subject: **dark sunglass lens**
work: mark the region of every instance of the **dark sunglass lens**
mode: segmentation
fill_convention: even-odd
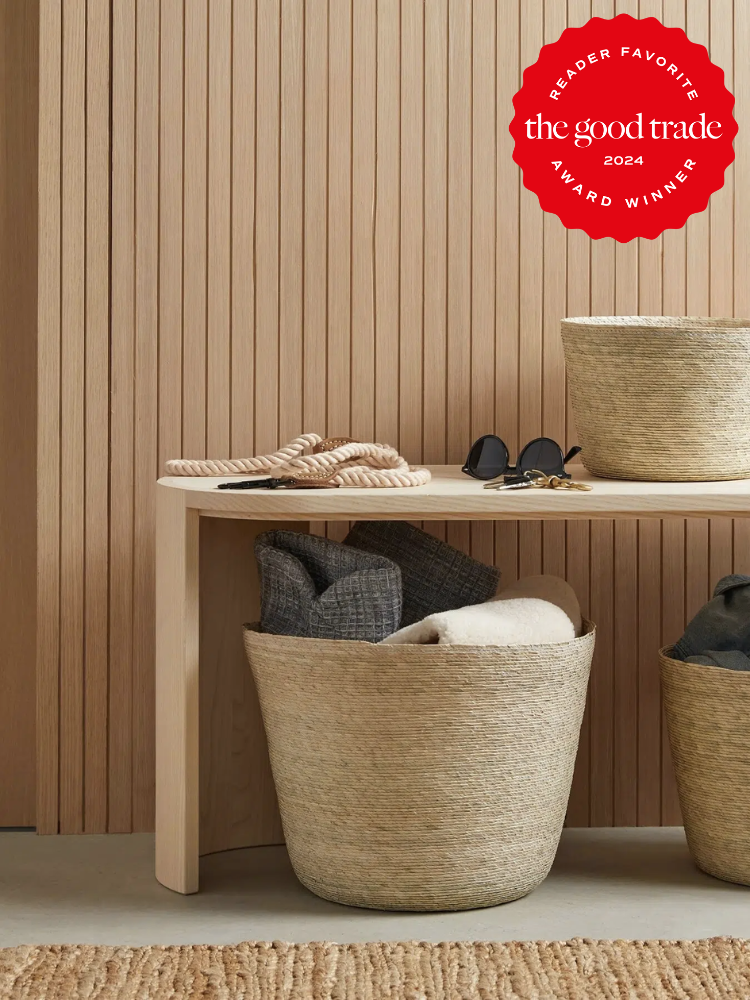
[[[530,443],[523,451],[519,459],[519,470],[524,471],[535,469],[547,473],[559,473],[563,471],[562,462],[562,454],[558,445],[550,439],[542,438]]]
[[[471,449],[467,464],[472,474],[480,479],[492,479],[499,475],[506,469],[508,457],[507,448],[501,440],[492,434],[479,439]]]

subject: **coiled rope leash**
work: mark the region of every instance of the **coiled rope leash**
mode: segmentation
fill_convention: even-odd
[[[407,487],[423,485],[431,480],[429,469],[410,466],[394,447],[387,445],[359,442],[343,437],[325,439],[314,433],[301,435],[273,454],[243,459],[205,460],[178,459],[166,461],[167,474],[173,476],[216,476],[273,473],[278,477],[268,481],[257,481],[246,484],[233,483],[221,484],[226,488],[254,488],[259,486],[300,488],[345,486],[350,487]],[[310,449],[311,454],[303,454]]]

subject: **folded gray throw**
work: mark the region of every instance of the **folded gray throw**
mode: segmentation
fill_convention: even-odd
[[[715,652],[736,651],[750,655],[750,576],[733,574],[724,577],[717,583],[712,599],[700,609],[687,626],[684,634],[674,646],[673,655],[675,659],[687,660],[693,656],[708,655],[715,656]]]
[[[709,650],[704,653],[688,656],[686,662],[695,664],[720,667],[727,669],[746,672],[750,670],[750,659],[747,654],[739,650],[713,651]]]
[[[406,522],[396,521],[357,522],[345,539],[345,545],[387,557],[400,567],[403,588],[402,627],[415,623],[430,615],[485,602],[495,595],[500,575],[499,569],[484,564],[468,556],[444,542]]]
[[[318,536],[282,530],[274,530],[257,536],[255,548],[261,583],[261,629],[267,633],[315,638],[380,641],[400,627],[402,600],[402,582],[399,567],[386,557],[356,550],[348,546]]]

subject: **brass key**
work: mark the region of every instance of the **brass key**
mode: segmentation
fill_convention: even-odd
[[[590,491],[593,487],[588,484],[577,482],[557,476],[549,476],[538,470],[532,470],[532,475],[535,477],[532,485],[537,488],[564,489],[570,489],[584,491]]]
[[[497,491],[533,488],[566,489],[589,491],[593,489],[591,485],[570,480],[557,476],[550,476],[538,470],[530,470],[521,474],[514,480],[507,482],[501,482],[495,481],[485,484],[484,489],[492,489]]]

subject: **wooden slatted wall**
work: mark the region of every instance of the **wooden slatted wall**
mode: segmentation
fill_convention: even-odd
[[[0,328],[0,464],[6,471],[0,491],[0,633],[3,642],[0,657],[0,827],[33,827],[35,814],[35,657],[36,513],[33,501],[36,479],[36,393],[37,151],[39,11],[36,5],[0,0],[0,239],[0,307],[3,313]]]
[[[728,0],[194,0],[41,0],[39,666],[38,827],[45,832],[146,830],[153,823],[153,484],[166,457],[240,456],[268,451],[304,429],[390,441],[415,461],[459,463],[475,435],[497,430],[513,449],[541,432],[574,444],[559,335],[560,316],[594,313],[749,315],[750,136],[750,8]],[[622,12],[661,18],[709,47],[739,99],[738,161],[704,213],[658,239],[621,245],[564,229],[520,183],[507,128],[522,69],[566,27]],[[569,820],[576,825],[670,824],[679,819],[661,715],[655,650],[678,635],[720,574],[750,569],[748,523],[697,520],[430,526],[453,542],[502,567],[506,579],[541,571],[568,575],[600,631]],[[237,627],[216,619],[212,635]]]

